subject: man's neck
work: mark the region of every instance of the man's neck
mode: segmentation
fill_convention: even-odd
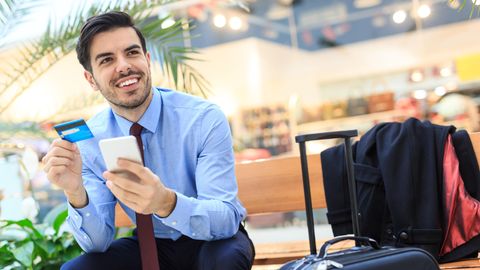
[[[147,109],[151,102],[153,98],[153,91],[145,101],[144,103],[137,107],[133,109],[130,109],[116,106],[112,104],[110,104],[111,107],[114,112],[118,115],[132,122],[138,122],[138,121],[143,115]]]

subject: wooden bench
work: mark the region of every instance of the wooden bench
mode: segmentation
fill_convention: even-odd
[[[250,215],[280,212],[303,211],[305,207],[300,161],[298,156],[293,156],[236,164],[236,173],[239,190],[239,197]],[[308,239],[304,241],[269,243],[255,243],[256,253],[254,269],[261,270],[278,269],[278,266],[287,261],[303,257],[309,253]],[[319,155],[310,155],[309,160],[309,169],[313,204],[313,208],[326,208],[320,159]],[[480,269],[480,259],[474,259],[441,265],[442,269]],[[132,226],[131,222],[121,208],[117,205],[115,226],[119,227]],[[469,134],[478,160],[480,160],[480,133]],[[319,240],[318,248],[323,241]]]

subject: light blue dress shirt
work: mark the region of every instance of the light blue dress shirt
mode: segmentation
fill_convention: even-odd
[[[154,233],[157,238],[167,238],[175,240],[184,235],[194,239],[205,240],[214,240],[232,237],[237,231],[240,223],[246,216],[246,211],[237,198],[237,185],[234,170],[234,159],[230,129],[227,121],[219,107],[203,99],[170,90],[153,88],[153,100],[138,123],[144,127],[141,135],[144,147],[144,157],[145,165],[160,178],[164,185],[176,192],[177,200],[175,209],[168,217],[162,218],[153,214]],[[129,135],[131,122],[114,113],[110,108],[88,120],[88,125],[94,134],[94,138],[77,143],[81,153],[83,164],[82,172],[84,184],[90,201],[84,208],[74,208],[68,203],[68,222],[78,243],[86,252],[105,251],[114,239],[114,208],[117,200],[106,186],[102,173],[107,170],[97,143],[102,139]],[[130,219],[135,222],[135,212],[120,202]]]

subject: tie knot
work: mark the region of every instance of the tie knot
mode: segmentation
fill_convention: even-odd
[[[133,123],[133,124],[130,129],[130,135],[136,136],[140,136],[141,132],[143,128],[140,124],[136,123]]]

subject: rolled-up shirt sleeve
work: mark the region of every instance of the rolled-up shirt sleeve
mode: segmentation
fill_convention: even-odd
[[[102,252],[106,250],[114,239],[115,228],[114,225],[114,217],[115,205],[117,201],[111,192],[105,185],[104,181],[100,179],[87,168],[84,166],[82,172],[83,179],[88,198],[88,204],[82,208],[75,208],[68,202],[68,214],[67,221],[71,228],[74,236],[81,248],[87,252]]]
[[[195,174],[195,181],[197,192],[197,197],[189,197],[177,192],[177,201],[175,209],[168,217],[163,218],[154,216],[168,226],[194,239],[205,240],[214,240],[232,237],[237,231],[240,223],[246,216],[246,211],[237,198],[238,189],[235,176],[233,147],[229,125],[224,115],[217,106],[212,106],[205,111],[200,121],[197,135],[199,144]]]

